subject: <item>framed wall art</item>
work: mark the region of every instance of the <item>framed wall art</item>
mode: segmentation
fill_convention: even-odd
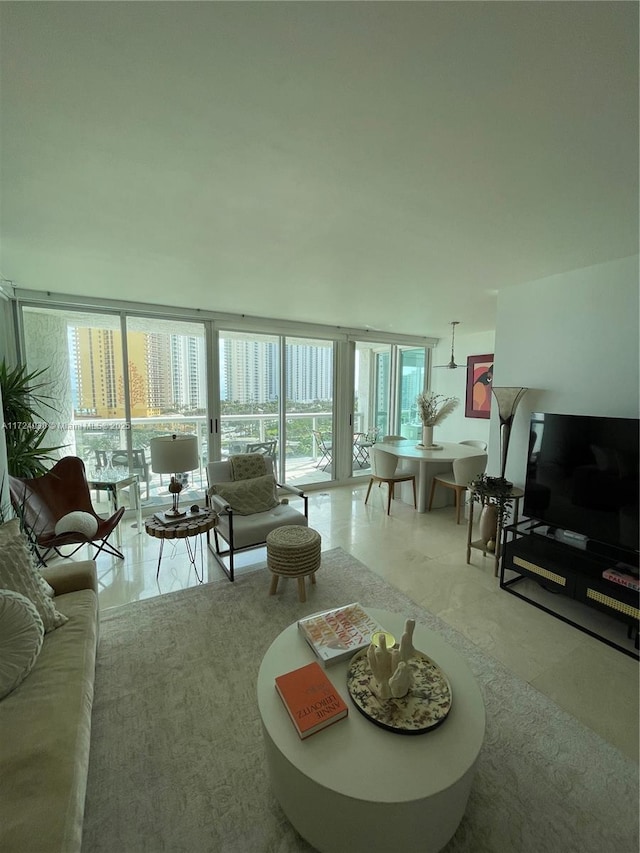
[[[493,354],[467,356],[467,378],[466,393],[465,416],[472,418],[490,418],[491,392],[493,376],[493,364],[494,358]]]

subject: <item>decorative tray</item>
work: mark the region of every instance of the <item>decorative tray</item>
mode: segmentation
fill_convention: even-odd
[[[439,445],[425,445],[421,443],[417,443],[419,444],[416,444],[416,448],[420,449],[433,450],[438,450],[443,449],[443,446]]]
[[[433,730],[445,720],[450,711],[452,703],[452,691],[447,677],[437,664],[424,653],[417,650],[409,661],[414,683],[405,697],[380,700],[371,688],[374,679],[367,657],[367,649],[363,649],[351,659],[347,673],[347,687],[351,698],[357,709],[375,724],[385,729],[402,734],[420,734]]]

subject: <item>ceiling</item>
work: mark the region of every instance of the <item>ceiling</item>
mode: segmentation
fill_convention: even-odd
[[[466,333],[494,329],[497,292],[503,288],[638,252],[638,3],[628,2],[5,2],[0,4],[2,73],[0,271],[18,287],[447,338],[454,318]]]

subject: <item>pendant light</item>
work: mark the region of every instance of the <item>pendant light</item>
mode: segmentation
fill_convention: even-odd
[[[459,367],[455,360],[454,352],[455,334],[455,326],[459,325],[460,321],[451,321],[452,329],[451,356],[449,364],[443,365],[434,365],[434,368],[455,369]]]

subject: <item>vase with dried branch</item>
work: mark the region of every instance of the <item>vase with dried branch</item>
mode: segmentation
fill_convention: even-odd
[[[459,403],[459,399],[455,397],[448,397],[428,391],[430,392],[423,392],[417,396],[416,400],[420,417],[423,425],[423,430],[422,447],[427,449],[437,447],[433,442],[433,428],[438,425],[450,414],[455,410]]]

